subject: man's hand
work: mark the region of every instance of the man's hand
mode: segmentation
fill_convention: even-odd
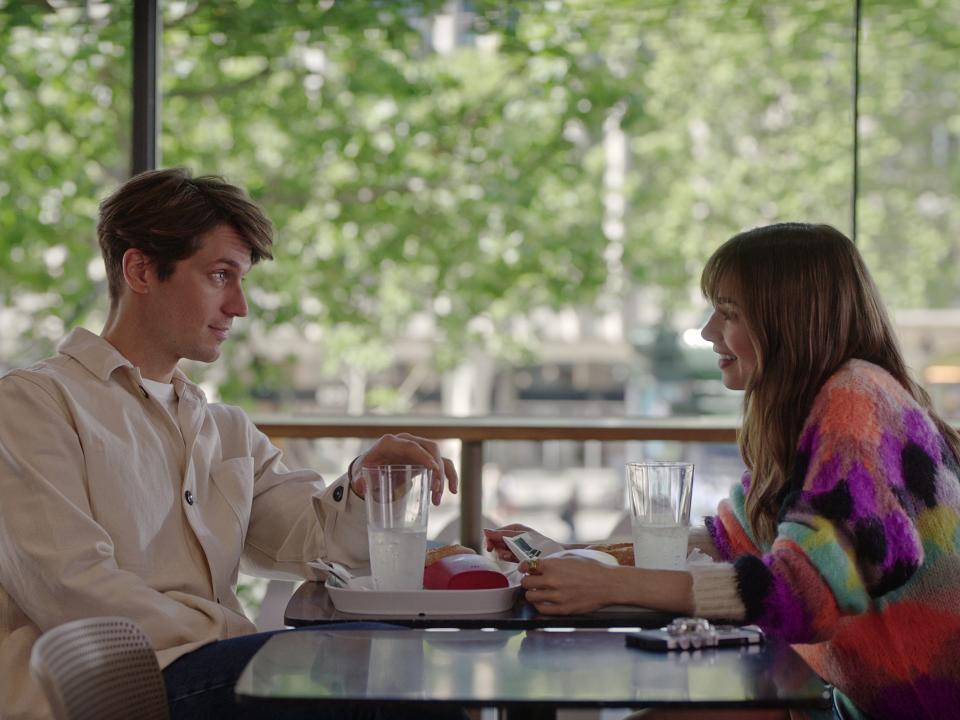
[[[356,459],[351,465],[351,488],[359,497],[364,497],[365,485],[362,468],[372,468],[383,465],[423,465],[431,470],[431,491],[433,505],[439,505],[443,492],[445,479],[451,493],[457,493],[459,480],[452,459],[441,457],[438,442],[406,433],[393,434],[380,437],[367,452]]]

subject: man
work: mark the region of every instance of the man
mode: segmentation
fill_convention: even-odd
[[[235,675],[265,639],[243,613],[234,590],[239,569],[273,577],[322,577],[305,563],[320,556],[355,566],[368,558],[361,467],[392,463],[424,464],[434,469],[433,502],[439,503],[445,479],[455,493],[457,474],[434,442],[406,434],[381,438],[328,488],[314,471],[288,471],[279,452],[239,408],[206,403],[203,392],[178,369],[180,359],[214,362],[236,319],[248,314],[242,281],[254,263],[271,256],[272,226],[258,207],[239,189],[214,176],[193,178],[182,168],[138,174],[101,204],[98,236],[107,271],[111,308],[101,336],[76,328],[59,344],[59,354],[28,369],[13,370],[0,383],[0,718],[43,717],[48,711],[27,671],[31,645],[42,632],[71,619],[101,615],[133,617],[147,631],[163,668],[174,717],[230,713]]]

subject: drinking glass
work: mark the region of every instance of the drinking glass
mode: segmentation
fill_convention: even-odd
[[[693,463],[671,462],[627,462],[627,488],[629,500],[636,567],[659,569],[684,569],[686,562],[688,534],[694,470]]]
[[[366,485],[365,501],[368,523],[368,535],[372,578],[375,590],[422,590],[431,477],[431,471],[424,466],[408,465],[386,465],[362,469]]]

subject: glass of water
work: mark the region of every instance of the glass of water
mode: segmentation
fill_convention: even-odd
[[[368,535],[372,578],[375,590],[422,590],[431,477],[431,471],[424,466],[406,465],[386,465],[372,468],[363,468],[366,487],[365,501],[368,523]]]
[[[685,569],[694,469],[693,463],[671,462],[627,462],[627,489],[630,509],[636,567],[656,569]]]

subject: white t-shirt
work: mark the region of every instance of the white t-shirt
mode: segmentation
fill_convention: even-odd
[[[177,411],[178,399],[173,383],[164,383],[142,378],[143,385],[164,407],[178,426],[179,427],[178,415]]]

